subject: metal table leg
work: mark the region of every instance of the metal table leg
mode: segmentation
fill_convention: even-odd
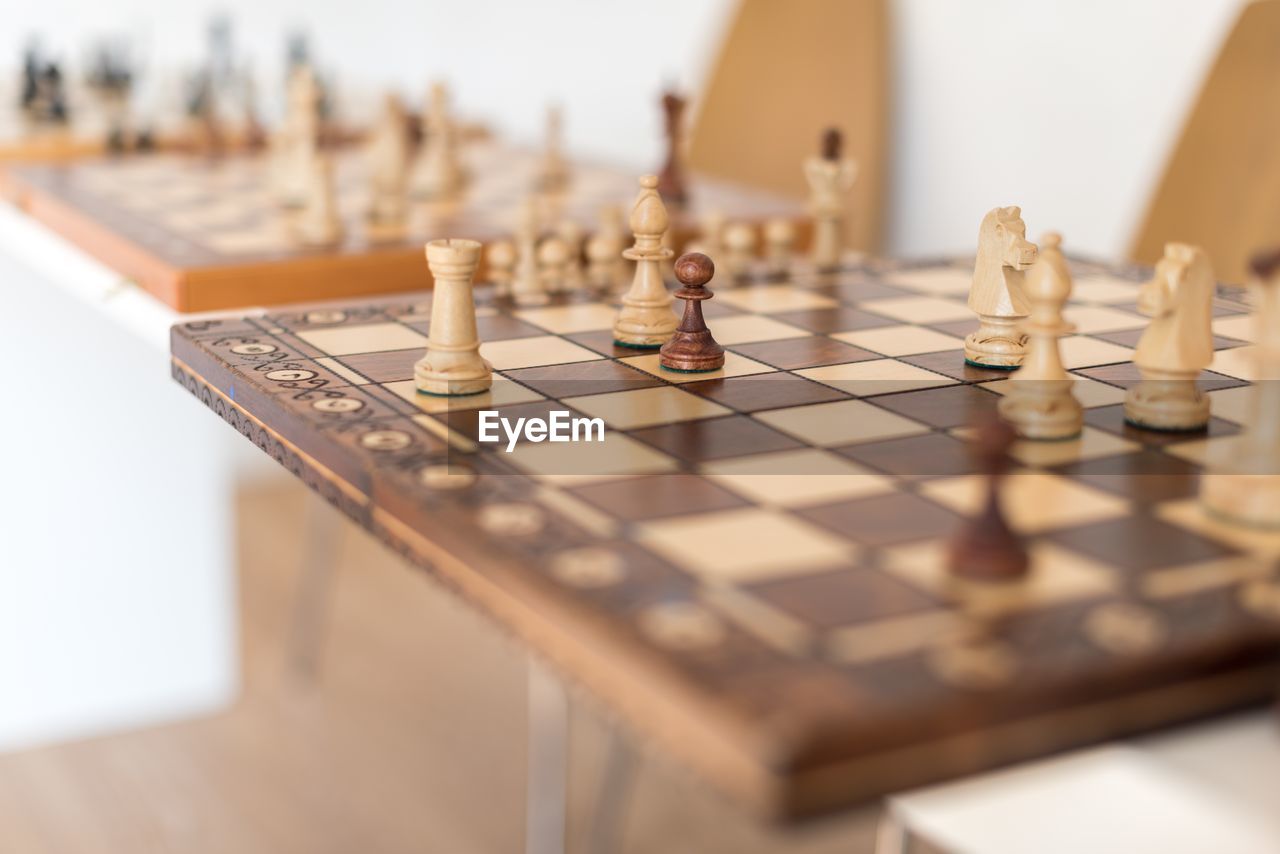
[[[568,739],[569,726],[567,694],[557,678],[540,663],[530,659],[528,666],[528,721],[529,731],[525,854],[565,854],[565,835],[567,811]]]
[[[345,528],[345,519],[319,496],[308,491],[304,510],[303,551],[292,617],[289,657],[292,671],[307,681],[313,680],[319,671],[320,654],[327,614],[327,605],[338,561],[339,548]]]

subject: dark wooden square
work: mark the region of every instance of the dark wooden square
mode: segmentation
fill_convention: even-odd
[[[1212,416],[1206,429],[1197,431],[1159,431],[1139,428],[1125,422],[1125,412],[1123,403],[1110,406],[1093,408],[1085,410],[1085,420],[1086,424],[1143,444],[1152,447],[1161,447],[1183,442],[1200,440],[1208,437],[1232,435],[1240,432],[1240,427],[1234,423]]]
[[[562,398],[647,388],[663,384],[659,378],[613,360],[596,360],[590,361],[528,368],[505,371],[504,375],[549,397]]]
[[[688,474],[661,474],[591,484],[570,488],[570,492],[592,505],[625,521],[639,521],[698,513],[706,513],[748,505],[747,500],[705,478]]]
[[[1146,330],[1142,328],[1102,333],[1093,333],[1089,337],[1095,338],[1120,345],[1132,348],[1136,347],[1139,341]],[[1222,336],[1213,336],[1213,350],[1233,349],[1247,344],[1248,342]]]
[[[1103,563],[1137,572],[1196,563],[1234,555],[1238,552],[1188,530],[1144,514],[1133,515],[1054,532],[1048,535],[1052,540]]]
[[[799,514],[821,525],[862,544],[876,547],[889,546],[916,540],[946,536],[954,532],[961,523],[959,516],[935,503],[912,493],[893,493],[803,509]]]
[[[972,424],[995,413],[999,398],[995,393],[976,385],[956,385],[938,388],[881,395],[868,399],[876,405],[936,428],[953,428]]]
[[[973,366],[965,362],[963,349],[956,349],[923,354],[898,357],[901,361],[939,373],[949,377],[971,383],[1006,379],[1013,373],[1011,371]]]
[[[736,415],[727,417],[687,421],[630,431],[629,435],[684,461],[699,462],[802,447],[802,443],[747,416]]]
[[[910,480],[963,475],[974,472],[976,468],[965,443],[943,432],[839,447],[833,451],[870,468]]]
[[[807,309],[776,314],[775,319],[820,334],[828,334],[894,325],[898,322],[883,316],[844,305],[828,308]]]
[[[612,330],[595,330],[586,332],[563,335],[562,337],[593,351],[609,357],[620,358],[659,352],[655,349],[646,349],[627,347],[616,344],[614,340]]]
[[[1127,389],[1138,383],[1142,378],[1138,366],[1131,362],[1125,362],[1109,365],[1078,369],[1074,373]],[[1208,391],[1247,385],[1246,381],[1209,371],[1202,371],[1195,382],[1202,391]]]
[[[829,386],[823,385],[792,374],[776,372],[758,375],[709,380],[682,385],[683,389],[741,412],[751,412],[845,399],[851,396]]]
[[[893,577],[872,569],[861,567],[762,583],[752,586],[749,590],[772,605],[819,629],[831,629],[846,625],[859,623],[871,618],[885,619],[930,609],[939,603],[925,593]]]
[[[335,357],[336,361],[376,383],[386,383],[414,379],[414,364],[426,354],[423,348],[412,349],[356,354]]]
[[[731,350],[752,359],[786,370],[792,370],[883,358],[879,354],[830,338],[819,336],[805,337],[730,346]]]
[[[1199,469],[1192,463],[1155,450],[1144,449],[1138,452],[1081,461],[1058,467],[1057,471],[1095,487],[1140,503],[1153,503],[1188,498],[1196,494],[1199,481]]]

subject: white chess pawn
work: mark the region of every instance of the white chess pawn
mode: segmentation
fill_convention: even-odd
[[[492,365],[480,356],[472,280],[480,261],[481,243],[472,240],[446,239],[428,242],[425,252],[434,283],[427,352],[415,365],[415,383],[420,392],[439,395],[466,395],[486,391],[492,386]]]
[[[539,219],[536,199],[530,197],[525,200],[515,234],[516,260],[510,295],[518,306],[529,307],[545,305],[550,299],[543,285],[537,256],[538,248]]]
[[[621,308],[613,328],[614,340],[620,345],[644,349],[658,349],[670,339],[678,324],[678,319],[672,309],[673,300],[662,279],[661,264],[672,257],[673,251],[662,246],[662,238],[669,225],[669,215],[657,190],[658,177],[646,174],[639,181],[641,188],[631,214],[630,223],[635,239],[634,245],[623,253],[623,257],[637,262],[630,290],[623,296]]]
[[[585,279],[583,264],[584,238],[582,229],[574,220],[563,220],[557,229],[557,236],[566,246],[567,258],[563,272],[563,286],[565,290],[578,290],[583,286]]]
[[[1072,291],[1072,281],[1066,260],[1060,249],[1061,237],[1054,232],[1043,236],[1039,256],[1026,276],[1024,292],[1031,306],[1030,315],[1023,328],[1027,336],[1026,354],[1021,368],[1011,376],[1007,393],[998,403],[999,412],[1017,431],[1022,438],[1037,440],[1060,440],[1079,436],[1083,427],[1083,408],[1073,395],[1074,378],[1065,370],[1060,354],[1059,337],[1073,331],[1073,326],[1062,319],[1063,308]]]
[[[779,218],[770,220],[766,223],[764,232],[766,251],[765,249],[767,271],[771,277],[784,277],[790,268],[796,235],[795,225],[791,220]]]
[[[1210,418],[1210,398],[1196,386],[1196,377],[1213,361],[1212,302],[1215,281],[1207,255],[1200,248],[1180,243],[1169,243],[1155,269],[1154,277],[1141,287],[1138,300],[1139,311],[1153,318],[1136,347],[1133,361],[1141,372],[1142,380],[1127,391],[1125,405],[1126,420],[1136,426],[1152,430],[1185,431],[1204,429]]]
[[[490,243],[486,248],[485,255],[489,272],[489,276],[495,287],[495,297],[510,297],[511,287],[517,255],[514,243],[509,240],[500,240]]]
[[[684,247],[683,253],[700,253],[708,256],[716,263],[724,263],[724,245],[723,240],[726,223],[726,218],[723,212],[716,210],[711,210],[702,217],[699,224],[699,236]]]
[[[569,251],[565,242],[557,236],[553,235],[544,239],[538,246],[537,258],[544,291],[552,294],[565,291],[565,272],[569,259]]]
[[[755,229],[748,223],[737,222],[729,225],[724,229],[725,259],[724,267],[728,274],[727,281],[745,278],[749,272],[755,253],[757,240]],[[720,287],[724,287],[726,283],[722,282]]]
[[[301,242],[310,246],[329,246],[338,242],[342,235],[342,224],[338,214],[334,183],[333,164],[327,155],[318,154],[312,164],[312,173],[308,188],[306,206],[299,216],[297,231]]]

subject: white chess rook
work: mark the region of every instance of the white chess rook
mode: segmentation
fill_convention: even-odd
[[[622,305],[613,329],[614,341],[624,346],[647,349],[658,349],[671,338],[679,322],[672,308],[673,300],[662,279],[661,264],[674,256],[672,250],[662,246],[662,239],[669,225],[669,215],[657,190],[658,178],[652,175],[640,177],[641,190],[637,197],[629,222],[635,237],[634,245],[622,253],[624,258],[637,262],[631,288],[622,299]]]
[[[492,386],[492,366],[479,355],[479,341],[471,282],[480,261],[481,245],[477,240],[445,239],[428,242],[425,252],[434,283],[428,347],[424,356],[415,365],[415,381],[419,391],[439,395],[468,395],[486,391]]]

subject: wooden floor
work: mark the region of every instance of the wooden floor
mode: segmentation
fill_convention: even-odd
[[[281,480],[244,492],[239,509],[242,578],[244,693],[233,709],[212,718],[0,757],[0,852],[7,854],[168,854],[328,854],[373,853],[515,854],[523,848],[526,660],[516,644],[288,481]],[[786,833],[760,826],[659,757],[643,757],[625,825],[625,854],[732,852],[736,854],[854,854],[871,851],[875,815],[869,810]],[[286,665],[291,609],[303,553],[299,536],[308,507],[342,526],[339,568],[332,587],[320,676],[308,682]],[[593,708],[574,708],[571,803],[573,830],[580,828],[602,756],[604,730]],[[588,854],[571,837],[572,854]]]

